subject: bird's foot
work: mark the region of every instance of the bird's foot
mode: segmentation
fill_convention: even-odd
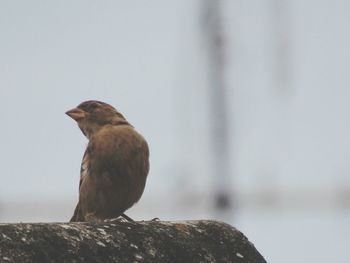
[[[122,217],[129,222],[136,222],[134,220],[125,214],[124,213],[120,216]]]
[[[116,218],[104,219],[103,222],[111,223],[114,222],[123,222],[121,223],[126,222],[128,222],[125,218],[120,217]]]
[[[160,219],[156,217],[157,218],[154,218],[150,220],[143,220],[138,222],[140,222],[144,223],[149,222],[159,222],[160,220]]]

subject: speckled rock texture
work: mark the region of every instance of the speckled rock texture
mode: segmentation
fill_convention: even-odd
[[[255,248],[242,233],[229,225],[216,221],[191,221],[171,222],[157,221],[125,222],[113,221],[104,223],[38,223],[0,224],[0,262],[91,262],[129,262],[216,262],[259,263],[266,262]]]

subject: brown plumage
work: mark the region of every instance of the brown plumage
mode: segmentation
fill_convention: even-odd
[[[149,168],[149,151],[147,143],[143,137],[138,133],[116,109],[105,103],[98,101],[85,101],[77,107],[65,113],[78,122],[78,125],[89,141],[82,161],[79,188],[79,200],[73,215],[71,222],[111,219],[116,218],[122,215],[126,217],[123,213],[140,199],[144,189]]]

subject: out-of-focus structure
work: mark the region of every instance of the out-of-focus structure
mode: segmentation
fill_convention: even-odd
[[[211,139],[210,157],[212,167],[211,171],[213,184],[215,211],[220,215],[222,212],[232,218],[232,206],[233,186],[231,183],[233,175],[230,172],[229,130],[228,120],[230,119],[227,103],[227,91],[225,73],[225,43],[226,39],[224,35],[222,16],[222,0],[215,1],[207,0],[203,2],[203,32],[206,42],[208,58],[208,85],[209,89],[208,94],[209,107],[208,120],[210,128],[210,141]]]

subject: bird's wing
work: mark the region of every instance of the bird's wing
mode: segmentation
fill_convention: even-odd
[[[115,207],[121,206],[129,207],[140,198],[144,188],[148,170],[148,147],[146,141],[130,126],[125,125],[117,127],[106,127],[89,141],[86,157],[82,159],[88,159],[88,165],[86,170],[82,174],[83,185],[85,185],[84,178],[93,180],[95,189],[104,189],[97,191],[100,199],[108,199],[119,200],[114,202]],[[82,164],[82,167],[86,166]]]

